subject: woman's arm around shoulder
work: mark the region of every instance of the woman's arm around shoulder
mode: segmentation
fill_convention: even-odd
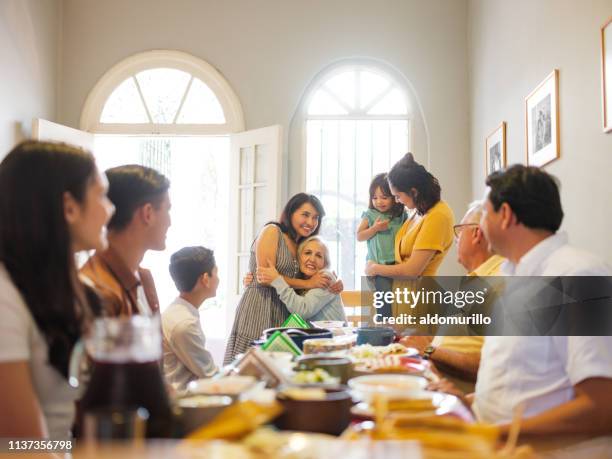
[[[277,250],[279,238],[283,237],[279,227],[270,223],[262,229],[255,243],[256,244],[255,251],[257,266],[260,267],[268,267],[271,262],[274,267],[276,263]]]
[[[286,283],[291,287],[295,289],[326,289],[332,285],[332,280],[326,275],[320,272],[318,272],[313,276],[309,279],[291,278],[292,277],[283,276]]]
[[[282,276],[278,276],[271,284],[276,290],[281,300],[286,306],[290,313],[296,313],[306,319],[309,319],[318,313],[324,307],[336,298],[336,295],[325,289],[319,288],[309,289],[303,296],[296,293],[294,289],[289,286]]]

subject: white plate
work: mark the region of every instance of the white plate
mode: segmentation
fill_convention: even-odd
[[[409,357],[415,357],[419,355],[418,349],[410,347],[405,347],[405,351],[401,353],[384,353],[384,350],[388,348],[388,346],[382,346],[360,345],[352,348],[349,352],[352,357],[358,360],[361,360],[374,358],[378,358],[389,355],[393,355]],[[361,357],[357,355],[362,349],[369,349],[373,355],[365,357]]]
[[[230,376],[219,378],[200,379],[190,382],[187,386],[187,391],[189,394],[216,395],[237,395],[253,387],[257,382],[256,378],[249,376],[239,376]]]
[[[427,391],[423,393],[423,398],[431,398],[433,406],[431,410],[425,410],[403,411],[404,414],[409,413],[415,417],[420,417],[434,415],[445,415],[451,413],[459,407],[461,403],[458,398],[452,395],[438,392]],[[369,403],[361,402],[351,408],[351,413],[356,416],[367,418],[372,418],[374,415],[374,409]]]
[[[375,394],[379,394],[391,397],[396,397],[400,398],[404,397],[417,398],[428,397],[428,393],[424,390],[428,383],[424,377],[413,375],[405,375],[381,374],[356,377],[349,380],[348,385],[354,392],[356,396],[365,402],[370,402]]]
[[[344,327],[344,322],[342,321],[315,321],[311,323],[316,327],[318,328],[329,329],[336,328],[340,328]]]

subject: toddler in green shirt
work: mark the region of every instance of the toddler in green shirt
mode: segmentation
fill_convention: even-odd
[[[378,264],[395,264],[395,235],[406,220],[407,215],[403,205],[395,200],[390,190],[386,172],[374,176],[369,188],[369,207],[362,215],[362,220],[357,231],[357,241],[367,241],[368,252],[366,261],[371,260]],[[387,291],[392,289],[392,279],[376,275],[370,282],[377,291]],[[387,317],[391,315],[391,304],[386,304],[380,309],[379,313]]]

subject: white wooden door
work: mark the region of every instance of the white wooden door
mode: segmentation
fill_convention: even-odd
[[[277,125],[230,135],[230,148],[231,152],[230,167],[229,214],[230,219],[229,250],[229,271],[227,303],[228,324],[232,324],[236,307],[242,288],[242,280],[248,269],[251,245],[265,223],[279,218],[281,210],[280,196],[281,192],[281,161],[282,127]]]
[[[62,142],[77,146],[89,151],[93,153],[94,147],[94,134],[42,119],[34,118],[32,125],[32,138],[35,140]]]

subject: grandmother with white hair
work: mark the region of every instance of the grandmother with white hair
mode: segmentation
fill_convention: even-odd
[[[340,295],[321,288],[317,288],[306,290],[293,290],[271,263],[270,266],[257,268],[257,282],[269,284],[275,288],[281,300],[285,305],[290,313],[299,314],[302,318],[312,321],[340,321],[347,322],[342,301]],[[333,283],[337,277],[329,270],[330,260],[328,248],[320,238],[315,235],[304,240],[297,248],[297,256],[302,277],[307,279],[318,273],[322,273],[330,278]]]

